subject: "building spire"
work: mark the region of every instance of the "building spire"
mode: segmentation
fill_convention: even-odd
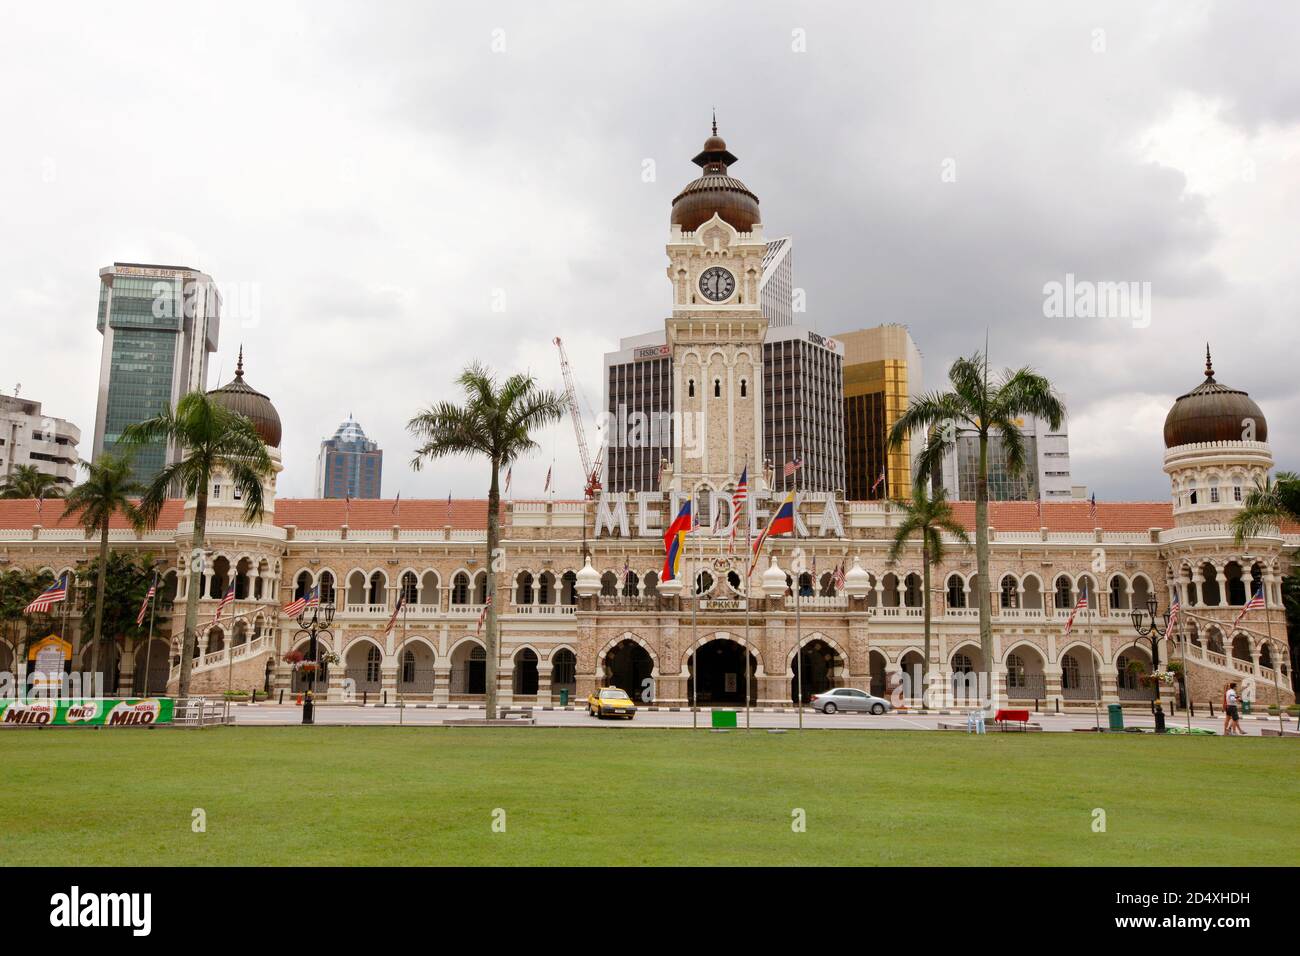
[[[714,107],[712,113],[712,135],[717,137],[718,133],[716,117],[716,107]]]
[[[1207,378],[1212,378],[1214,373],[1212,363],[1209,343],[1207,341],[1206,348],[1206,361],[1205,374]]]
[[[239,349],[236,371],[235,372],[236,378],[242,378],[243,372],[243,357],[242,342]]]

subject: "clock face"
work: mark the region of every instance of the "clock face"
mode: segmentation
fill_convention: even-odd
[[[714,266],[704,271],[700,277],[699,288],[705,297],[716,302],[724,301],[731,296],[735,289],[735,280],[733,275],[725,268]]]

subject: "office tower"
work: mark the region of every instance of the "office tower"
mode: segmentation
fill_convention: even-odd
[[[323,498],[378,499],[381,495],[383,453],[376,442],[368,439],[361,426],[350,416],[338,428],[332,438],[322,441],[318,455],[316,485],[317,496]]]
[[[922,377],[922,357],[905,325],[887,324],[837,335],[844,349],[843,391],[846,497],[852,500],[870,500],[888,497],[897,500],[910,500],[913,441],[910,436],[898,450],[890,450],[887,439],[890,429],[906,409],[910,398],[920,392]]]
[[[208,355],[217,349],[222,298],[211,277],[190,267],[116,263],[100,271],[100,291],[97,326],[103,337],[97,407],[92,454],[96,460],[104,451],[117,451],[125,427],[152,418],[190,392],[207,389]],[[177,456],[177,450],[160,444],[134,449],[135,479],[146,483]]]
[[[44,415],[41,403],[12,396],[0,396],[0,478],[9,479],[17,467],[32,466],[40,473],[52,477],[64,493],[76,483],[78,461],[77,445],[81,436],[80,429],[69,421]]]

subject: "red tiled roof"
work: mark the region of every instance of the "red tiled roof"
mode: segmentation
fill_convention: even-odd
[[[70,528],[79,526],[75,516],[63,518],[64,504],[60,499],[45,499],[39,511],[37,499],[0,499],[0,528],[13,529],[18,528],[28,530],[38,524],[45,528]],[[161,528],[175,528],[182,520],[184,503],[179,499],[170,499],[164,505],[159,516],[157,526]],[[121,514],[115,514],[110,521],[110,529],[130,529],[130,523]]]
[[[1091,531],[1098,527],[1111,532],[1144,532],[1152,528],[1172,528],[1174,524],[1171,502],[1138,502],[1096,503],[1096,519],[1091,516],[1089,501],[1043,502],[1040,522],[1037,502],[999,502],[989,502],[989,525],[1000,531],[1036,531],[1045,526],[1051,531]],[[956,519],[973,532],[975,525],[975,503],[970,501],[951,502]]]
[[[395,525],[415,529],[440,529],[449,523],[454,530],[477,530],[486,528],[487,499],[453,499],[449,507],[446,499],[402,499],[395,514],[395,499],[354,499],[346,508],[344,499],[304,499],[291,498],[276,500],[275,524],[279,526],[293,525],[304,530],[338,529],[346,522],[351,530],[385,530]],[[503,501],[500,514],[504,517],[505,505]]]

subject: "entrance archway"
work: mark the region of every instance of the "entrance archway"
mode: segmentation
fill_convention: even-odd
[[[821,693],[839,685],[839,675],[843,673],[844,662],[836,650],[827,642],[819,638],[807,641],[800,650],[797,671],[795,661],[791,660],[790,697],[791,702],[798,702],[800,689],[804,703],[815,694]]]
[[[694,700],[701,705],[716,704],[745,704],[745,667],[748,658],[749,676],[748,681],[750,705],[756,704],[758,699],[757,660],[754,654],[735,641],[728,638],[715,638],[696,648],[694,655],[686,658],[688,673],[687,692],[688,700]]]
[[[636,641],[628,638],[621,641],[607,652],[603,662],[604,686],[616,687],[625,691],[637,702],[649,702],[644,693],[651,686],[648,682],[652,679],[654,663],[648,652]]]

